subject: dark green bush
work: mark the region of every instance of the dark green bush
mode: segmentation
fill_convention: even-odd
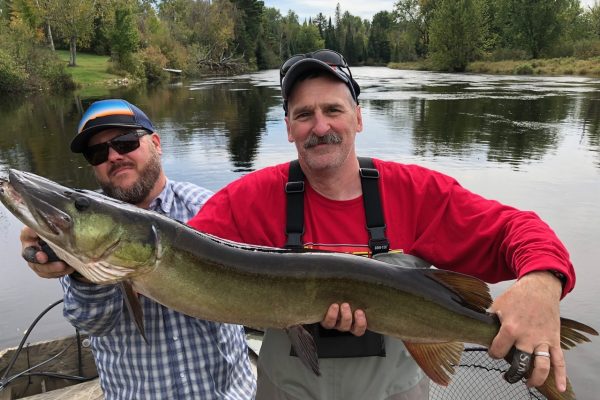
[[[580,59],[588,59],[596,57],[600,57],[600,39],[594,39],[592,40],[586,40],[580,41],[574,44],[574,49],[573,56]]]
[[[154,46],[151,46],[144,49],[138,53],[141,57],[145,73],[145,76],[148,82],[156,82],[168,79],[168,73],[162,68],[166,68],[168,61],[167,57],[163,54],[159,48]]]
[[[534,75],[534,70],[530,63],[526,63],[520,65],[515,68],[514,73],[518,75]]]
[[[17,64],[13,58],[0,48],[0,92],[7,92],[20,91],[24,89],[27,78],[27,74],[23,68]]]

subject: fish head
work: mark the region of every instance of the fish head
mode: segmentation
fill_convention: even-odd
[[[8,180],[0,180],[0,201],[22,222],[31,228],[56,252],[57,256],[94,283],[113,283],[146,273],[155,268],[161,252],[157,227],[149,216],[147,211],[92,191],[70,189],[50,180],[31,173],[10,169]]]

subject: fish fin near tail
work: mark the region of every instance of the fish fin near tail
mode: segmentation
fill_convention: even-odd
[[[290,340],[292,347],[300,360],[301,360],[303,364],[313,371],[318,376],[320,376],[319,362],[316,345],[312,336],[302,325],[295,325],[285,329],[286,332]]]
[[[451,290],[461,298],[464,306],[478,312],[485,312],[491,305],[493,300],[490,294],[489,286],[484,282],[478,278],[460,273],[437,269],[439,270],[425,270],[424,272],[427,276]]]
[[[590,335],[597,336],[598,332],[591,327],[577,321],[565,318],[561,318],[561,345],[562,349],[567,350],[572,348],[581,343],[590,342],[590,339],[583,333]],[[537,390],[549,400],[575,400],[576,397],[569,379],[567,377],[567,387],[565,392],[559,392],[556,387],[556,383],[553,366],[551,366],[547,379],[542,386],[537,387]],[[510,358],[505,358],[510,363]]]
[[[561,318],[561,347],[566,350],[572,348],[578,344],[586,342],[590,342],[590,339],[581,333],[581,332],[585,333],[589,335],[598,336],[598,332],[594,329],[589,326],[574,320],[569,319],[565,318]]]
[[[447,386],[451,378],[455,371],[454,367],[459,364],[464,347],[463,342],[426,343],[403,342],[407,349],[416,362],[430,379],[438,385]]]
[[[133,289],[132,284],[126,281],[121,281],[118,285],[122,293],[124,302],[131,317],[135,324],[136,328],[143,338],[147,345],[149,343],[147,337],[146,337],[143,319],[143,312],[142,307],[136,292]]]
[[[554,371],[551,367],[548,377],[542,386],[536,388],[540,393],[544,395],[547,400],[575,400],[576,397],[571,384],[567,377],[567,387],[565,392],[559,392],[556,386],[556,382],[554,376]]]

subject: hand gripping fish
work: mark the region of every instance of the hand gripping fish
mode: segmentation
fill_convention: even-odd
[[[461,274],[437,269],[403,268],[372,259],[337,253],[311,252],[298,253],[282,249],[247,245],[224,240],[202,233],[159,214],[124,203],[91,191],[71,189],[33,174],[10,169],[8,181],[0,179],[0,200],[17,218],[37,232],[59,257],[92,282],[99,284],[125,283],[136,291],[166,306],[197,318],[264,328],[281,328],[289,331],[294,349],[304,363],[318,373],[318,362],[312,338],[300,325],[319,322],[330,304],[346,302],[354,309],[363,309],[368,317],[369,330],[401,339],[415,360],[432,381],[447,386],[461,355],[464,342],[490,346],[499,329],[498,317],[486,311],[492,302],[487,285],[478,279]],[[583,334],[599,335],[594,329],[572,320],[561,319],[561,344],[565,350],[590,339]],[[539,389],[549,400],[575,399],[571,386],[563,394],[556,390],[553,371]]]

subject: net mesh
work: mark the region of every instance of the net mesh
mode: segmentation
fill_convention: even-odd
[[[441,386],[431,383],[430,390],[430,400],[479,400],[483,399],[490,400],[521,399],[545,399],[547,398],[534,388],[527,388],[524,380],[514,384],[510,384],[503,379],[503,373],[508,370],[509,364],[504,360],[495,360],[488,356],[487,349],[478,347],[469,347],[463,352],[459,366],[455,366],[456,372],[452,377],[451,383],[446,387]]]

